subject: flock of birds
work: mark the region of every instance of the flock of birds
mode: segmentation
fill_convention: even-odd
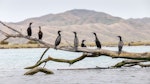
[[[122,50],[124,44],[122,40],[122,37],[120,36],[116,36],[119,38],[118,49],[118,54],[120,54]],[[77,33],[75,32],[73,32],[75,36],[74,39],[74,48],[76,52],[78,49],[79,41],[77,35]],[[57,46],[60,44],[61,40],[61,36],[60,32],[61,32],[59,29],[58,34],[58,35],[55,41],[55,47],[53,48],[57,49]],[[93,33],[95,36],[95,43],[98,49],[101,49],[101,44],[98,38],[96,33],[94,31]],[[29,23],[29,27],[27,29],[27,34],[30,39],[30,36],[32,36],[32,31],[31,27],[32,23]],[[38,36],[39,40],[42,40],[43,34],[42,30],[41,32],[41,28],[39,25],[39,29]],[[85,40],[82,40],[81,47],[86,47],[85,43],[84,45]]]

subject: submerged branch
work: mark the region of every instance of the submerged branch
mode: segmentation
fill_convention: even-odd
[[[42,72],[46,74],[53,74],[53,72],[45,68],[39,67],[35,67],[37,68],[34,68],[26,72],[24,75],[33,75],[39,72]]]
[[[123,66],[128,67],[138,65],[142,67],[146,66],[145,67],[147,66],[148,67],[147,65],[141,64],[139,63],[144,62],[148,62],[145,60],[125,60],[121,62],[120,62],[113,66],[113,67],[118,68],[119,68]]]
[[[85,53],[81,56],[77,58],[72,60],[60,59],[54,58],[49,56],[49,57],[43,60],[32,66],[24,68],[27,69],[31,69],[36,67],[40,65],[45,62],[52,61],[58,62],[62,62],[66,63],[73,64],[76,62],[80,61],[86,57],[97,57],[102,55],[106,55],[111,57],[115,57],[116,59],[116,57],[121,58],[119,57],[124,58],[137,59],[141,59],[137,61],[138,60],[134,61],[124,61],[120,63],[119,63],[115,66],[113,67],[120,67],[125,65],[126,64],[133,63],[131,64],[136,63],[147,61],[149,60],[149,57],[150,53],[145,53],[149,55],[146,56],[148,57],[144,56],[137,58],[139,56],[135,53],[134,55],[132,52],[131,56],[132,55],[131,57],[127,55],[130,55],[128,54],[124,54],[124,52],[118,56],[117,52],[113,51],[103,50],[99,50],[96,52],[91,53],[93,54],[89,53]],[[146,60],[141,60],[144,59]],[[141,55],[143,55],[142,53]],[[137,56],[134,56],[135,55]]]
[[[48,47],[43,53],[40,58],[37,62],[37,63],[41,61],[41,60],[45,54],[49,49]]]
[[[86,57],[88,57],[88,54],[83,54],[83,55],[77,58],[71,60],[61,59],[54,58],[49,56],[49,57],[39,62],[32,66],[27,67],[24,69],[32,69],[39,66],[43,63],[50,61],[61,62],[65,63],[74,64],[74,63],[79,61],[85,58]]]

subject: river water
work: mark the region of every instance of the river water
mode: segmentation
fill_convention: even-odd
[[[103,56],[92,58],[86,58],[70,66],[69,64],[65,63],[61,63],[53,62],[51,61],[46,64],[46,68],[47,68],[53,71],[55,73],[52,75],[46,75],[42,73],[38,73],[32,76],[27,76],[23,75],[27,70],[24,69],[25,67],[30,66],[35,64],[36,62],[40,57],[45,48],[34,48],[30,49],[0,49],[0,84],[150,84],[150,69],[149,67],[145,68],[142,68],[138,66],[130,67],[125,67],[117,69],[100,69],[80,70],[56,70],[59,69],[64,69],[85,68],[93,68],[97,66],[102,67],[108,67],[114,65],[118,62],[119,62],[125,59],[117,58],[113,58],[105,56]],[[51,49],[44,55],[44,58],[47,58],[49,56],[57,58],[66,59],[73,59],[78,57],[83,54],[82,53],[78,53],[63,51]],[[150,46],[129,46],[131,47],[126,46],[122,49],[125,51],[134,52],[145,52],[150,51]],[[118,47],[104,47],[102,48],[112,50],[116,51]]]

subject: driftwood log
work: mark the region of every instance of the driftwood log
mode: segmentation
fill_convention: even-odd
[[[123,61],[118,63],[114,66],[111,66],[115,68],[116,68],[124,66],[124,67],[128,67],[138,65],[142,67],[149,67],[150,65],[150,64],[143,64],[140,62],[149,62],[146,60],[125,60]]]
[[[39,72],[42,72],[46,74],[53,74],[53,72],[45,68],[39,67],[35,67],[37,68],[34,68],[26,72],[24,75],[33,75]]]
[[[46,63],[45,64],[49,61],[62,62],[67,63],[71,64],[70,65],[83,59],[87,57],[97,57],[103,55],[115,58],[125,58],[135,60],[140,60],[141,63],[144,59],[144,61],[150,61],[150,52],[139,53],[127,52],[123,51],[122,53],[118,55],[118,52],[116,51],[107,50],[103,49],[93,49],[83,48],[79,47],[77,51],[75,51],[73,47],[71,46],[67,47],[69,46],[64,47],[66,46],[61,47],[63,46],[58,47],[59,50],[62,50],[71,52],[83,52],[83,55],[77,58],[72,60],[62,59],[53,58],[50,56],[48,56],[48,58],[42,60],[43,57],[46,52],[49,48],[54,48],[54,45],[38,39],[36,38],[30,37],[30,38],[13,28],[7,25],[1,21],[0,22],[1,24],[7,28],[17,33],[18,34],[9,34],[1,30],[0,31],[1,34],[5,35],[6,38],[2,40],[4,41],[10,38],[16,38],[14,37],[29,39],[27,40],[35,41],[39,43],[44,45],[47,48],[42,55],[35,65],[24,68],[27,69],[32,69],[30,70],[34,69],[33,72],[35,71],[39,72],[43,69],[35,68],[41,65],[42,63]],[[114,67],[120,67],[125,65],[126,64],[130,64],[130,62],[122,61],[124,62],[115,65]],[[140,66],[150,66],[148,65],[144,65],[137,63],[135,64],[139,64]]]

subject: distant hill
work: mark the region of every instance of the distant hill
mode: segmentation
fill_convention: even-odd
[[[22,22],[31,21],[31,20],[33,21],[44,22],[48,23],[50,25],[60,26],[73,25],[89,24],[93,23],[97,23],[110,24],[118,22],[122,20],[124,20],[118,17],[114,17],[108,14],[102,12],[98,12],[90,10],[79,9],[75,9],[75,10],[66,11],[66,12],[58,14],[50,14],[36,18],[28,19]]]
[[[29,22],[33,22],[32,31],[33,29],[33,36],[37,38],[38,26],[41,26],[44,33],[44,37],[43,40],[54,43],[55,39],[57,36],[57,32],[58,30],[62,30],[62,42],[66,44],[66,40],[72,43],[74,38],[74,33],[73,35],[72,31],[77,31],[80,42],[81,42],[82,39],[85,39],[87,43],[88,42],[94,42],[94,36],[92,33],[92,32],[96,32],[99,38],[99,39],[102,43],[106,42],[115,43],[113,42],[118,42],[118,38],[116,36],[120,35],[122,36],[124,41],[126,42],[137,41],[150,41],[150,18],[132,19],[127,19],[127,20],[122,18],[113,16],[102,12],[98,12],[91,10],[78,9],[74,9],[74,10],[67,11],[63,13],[55,14],[50,14],[39,17],[30,18],[20,22],[16,23],[9,23],[7,24],[17,29],[23,33],[26,34],[26,30],[28,26]],[[2,29],[10,33],[12,33],[12,32],[7,30],[6,28],[1,25],[0,24],[0,29]],[[24,38],[20,40],[17,40],[17,43],[18,42],[25,42]],[[13,39],[12,39],[9,41],[15,42],[16,40]],[[3,37],[4,36],[0,37],[2,39]]]

